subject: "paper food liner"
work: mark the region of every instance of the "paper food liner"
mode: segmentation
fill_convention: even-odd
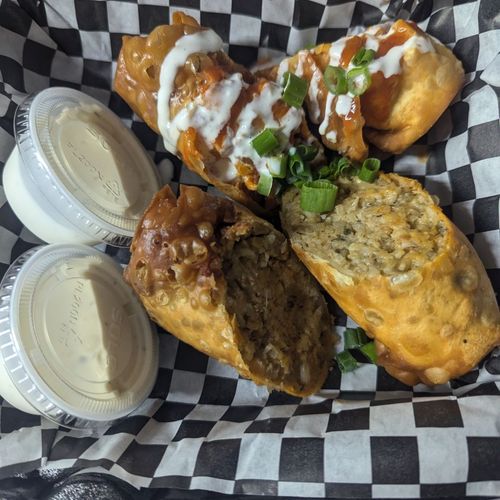
[[[0,478],[42,469],[40,473],[50,484],[50,470],[64,468],[72,474],[102,472],[125,480],[135,487],[165,487],[226,493],[315,497],[426,497],[500,495],[500,355],[494,352],[474,371],[442,387],[406,387],[380,369],[367,363],[355,372],[342,375],[334,368],[319,395],[301,399],[267,390],[237,376],[235,371],[201,354],[162,331],[159,378],[149,399],[134,414],[99,437],[59,428],[45,419],[20,412],[4,401],[0,410]],[[110,89],[123,34],[146,34],[158,24],[169,22],[174,11],[182,9],[222,36],[230,57],[248,66],[260,59],[292,53],[309,44],[331,41],[360,28],[398,17],[416,21],[420,27],[450,47],[465,66],[466,85],[430,132],[402,155],[386,158],[383,169],[419,179],[430,193],[438,196],[445,212],[473,243],[497,291],[500,283],[499,204],[500,183],[500,136],[498,95],[500,88],[500,55],[499,6],[497,0],[390,0],[345,1],[237,0],[147,0],[141,3],[50,0],[35,2],[5,0],[0,3],[0,168],[14,146],[12,122],[16,106],[28,94],[57,84],[77,88],[108,104],[138,136],[157,163],[170,158],[175,166],[173,183],[206,184],[166,153],[160,138],[148,129]],[[39,241],[16,219],[0,188],[0,271],[3,275],[10,262]],[[339,335],[352,322],[338,309],[335,326]],[[107,247],[106,251],[126,263],[128,252]]]

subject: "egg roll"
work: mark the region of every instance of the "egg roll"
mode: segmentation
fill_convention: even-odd
[[[333,321],[319,286],[291,250],[286,237],[269,223],[228,199],[210,195],[195,187],[182,186],[179,197],[167,186],[155,196],[138,227],[131,246],[131,259],[125,271],[125,279],[132,286],[152,319],[181,340],[206,354],[232,366],[243,376],[259,384],[297,396],[304,396],[317,392],[325,380],[333,355]]]
[[[114,89],[152,129],[162,135],[166,149],[180,158],[186,166],[233,199],[259,212],[275,205],[274,191],[262,194],[257,191],[261,176],[270,177],[270,153],[261,155],[251,141],[266,129],[271,130],[277,142],[274,150],[285,151],[296,145],[314,145],[318,153],[318,162],[321,157],[321,144],[309,131],[302,108],[289,107],[282,99],[282,88],[275,83],[254,75],[230,59],[222,49],[222,39],[213,31],[202,27],[192,18],[180,12],[175,12],[172,25],[157,26],[147,37],[135,36],[124,36],[114,81]]]
[[[358,161],[363,160],[367,155],[368,149],[367,142],[373,144],[383,151],[400,154],[429,130],[443,113],[462,86],[464,79],[464,71],[461,63],[448,48],[433,37],[427,34],[410,21],[397,20],[392,22],[374,26],[356,35],[344,37],[330,44],[322,44],[308,50],[302,50],[293,56],[285,59],[278,65],[256,72],[262,76],[280,82],[287,70],[308,81],[308,93],[305,103],[309,119],[319,126],[319,133],[325,146]],[[328,91],[323,75],[328,66],[339,67],[347,71],[357,68],[354,59],[361,49],[373,51],[373,59],[366,63],[370,80],[367,90],[359,96],[349,92],[336,96]]]
[[[432,198],[417,181],[393,174],[381,174],[374,183],[363,182],[357,177],[338,179],[339,189],[336,207],[328,214],[315,214],[301,211],[299,190],[292,188],[283,195],[281,214],[283,227],[297,255],[343,310],[375,340],[378,362],[393,376],[409,386],[421,382],[431,385],[445,383],[470,371],[487,353],[500,344],[500,315],[494,291],[482,263],[468,240],[443,213]]]

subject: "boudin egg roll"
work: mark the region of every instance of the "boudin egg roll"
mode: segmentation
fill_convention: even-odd
[[[420,29],[411,21],[398,20],[369,28],[356,35],[344,37],[332,43],[322,44],[310,49],[301,50],[293,56],[285,59],[278,65],[259,72],[263,76],[280,82],[285,72],[291,72],[308,81],[308,92],[305,102],[308,116],[312,122],[319,125],[319,132],[325,146],[358,161],[366,157],[368,150],[366,141],[387,152],[399,153],[406,149],[430,129],[448,106],[463,84],[464,71],[461,63],[447,47]],[[325,82],[328,77],[325,72],[328,66],[339,68],[340,76],[345,82],[336,81],[336,93],[329,90]]]
[[[273,154],[287,151],[294,145],[315,145],[319,159],[321,146],[309,131],[302,107],[290,107],[282,98],[282,90],[280,86],[261,77],[257,77],[241,66],[233,62],[222,50],[222,39],[213,31],[202,27],[189,16],[176,11],[171,25],[158,26],[146,37],[125,35],[118,60],[114,83],[115,90],[151,128],[162,135],[166,149],[181,158],[185,165],[232,198],[258,212],[275,205],[272,177],[275,173],[276,159]],[[266,132],[265,147],[257,147],[253,139]]]
[[[469,241],[451,222],[417,181],[393,174],[381,174],[374,183],[364,182],[357,177],[341,177],[338,181],[339,188],[336,207],[330,213],[316,214],[301,211],[299,190],[292,188],[283,195],[281,214],[282,224],[297,255],[340,306],[374,339],[379,363],[394,377],[409,385],[421,382],[428,384],[442,384],[469,371],[500,342],[500,315],[494,292],[483,265]]]
[[[183,186],[178,199],[167,185],[154,198],[137,229],[131,248],[132,256],[124,275],[139,297],[153,320],[180,339],[207,354],[236,368],[241,375],[261,384],[298,396],[304,396],[318,391],[325,380],[333,353],[333,321],[319,286],[291,250],[285,236],[270,224],[230,200],[210,195],[197,188]]]

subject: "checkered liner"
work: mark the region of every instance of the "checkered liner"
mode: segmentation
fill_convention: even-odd
[[[100,437],[60,429],[48,421],[20,412],[4,401],[0,409],[0,478],[42,467],[107,472],[140,487],[171,487],[227,493],[329,497],[424,497],[500,495],[500,353],[491,355],[479,368],[447,386],[408,388],[370,364],[343,376],[335,368],[319,395],[303,399],[266,391],[162,331],[160,335],[161,369],[152,395],[140,409]],[[320,0],[170,0],[109,1],[75,0],[0,0],[0,167],[14,146],[12,122],[16,105],[29,93],[60,84],[80,89],[107,104],[136,133],[156,162],[169,157],[161,142],[110,88],[122,34],[147,34],[155,25],[168,22],[175,10],[182,9],[219,33],[234,60],[249,65],[261,57],[292,53],[307,44],[335,40],[357,26],[368,26],[389,18],[409,18],[448,45],[463,62],[467,76],[465,88],[432,130],[404,155],[387,158],[383,168],[419,179],[431,193],[439,197],[444,210],[470,239],[486,267],[496,290],[500,284],[499,202],[500,185],[500,134],[498,96],[500,89],[500,33],[498,0],[365,0]],[[20,253],[38,243],[13,214],[0,187],[0,274]],[[176,183],[206,185],[174,159]],[[352,322],[338,309],[337,328],[339,333]],[[109,248],[105,250],[125,262],[128,252]]]

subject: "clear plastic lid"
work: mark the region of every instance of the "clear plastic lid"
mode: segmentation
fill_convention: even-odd
[[[38,247],[23,254],[12,264],[0,284],[0,354],[6,370],[17,389],[36,410],[51,420],[67,427],[96,429],[108,426],[133,411],[146,399],[154,384],[158,369],[158,341],[156,333],[140,303],[123,279],[121,267],[105,254],[87,246],[62,244]]]
[[[69,88],[53,87],[28,97],[17,109],[15,117],[15,132],[17,144],[24,164],[45,197],[71,224],[93,238],[117,246],[128,246],[138,222],[154,194],[160,187],[159,178],[155,165],[135,136],[112,111],[93,98],[83,93]]]

